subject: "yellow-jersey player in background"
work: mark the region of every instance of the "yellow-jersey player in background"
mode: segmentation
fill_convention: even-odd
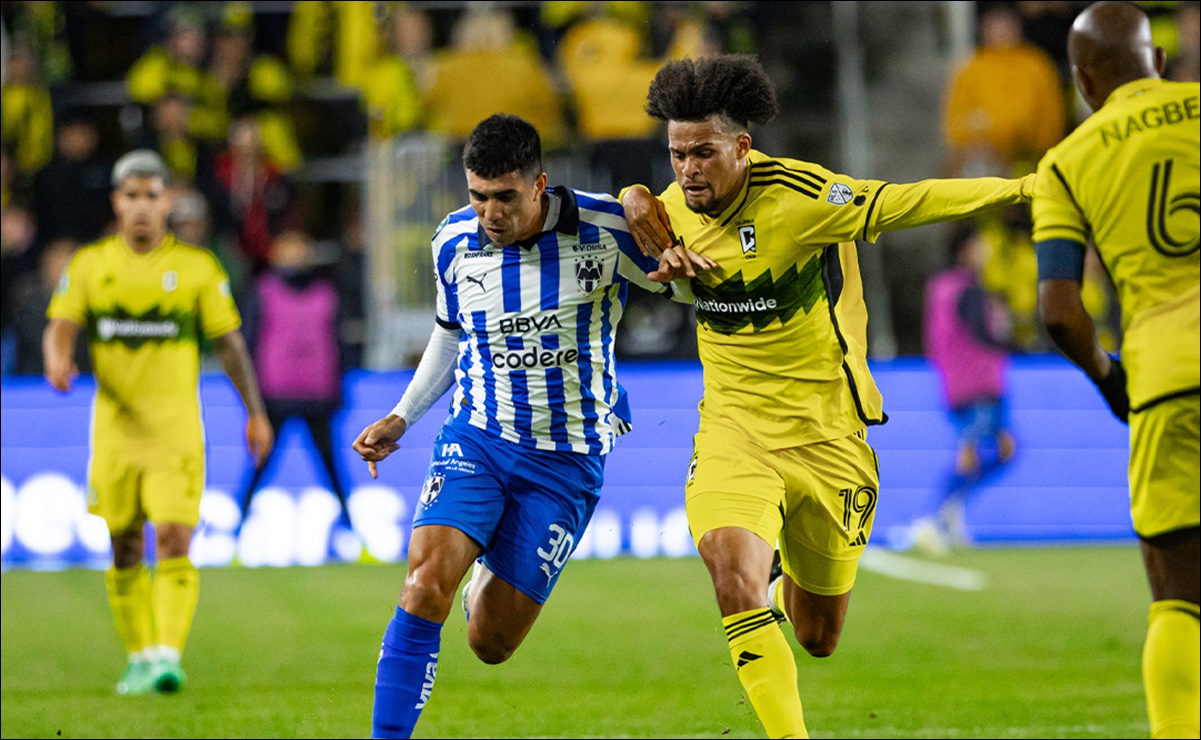
[[[806,737],[793,654],[777,623],[787,616],[801,645],[814,657],[831,655],[839,639],[860,556],[870,536],[878,495],[878,461],[866,438],[866,427],[886,421],[881,398],[866,364],[866,314],[854,240],[875,241],[881,232],[955,219],[1028,200],[1032,179],[929,180],[905,185],[850,178],[809,162],[768,156],[752,148],[746,124],[769,122],[779,109],[772,83],[753,56],[726,55],[666,64],[649,88],[647,112],[668,124],[668,148],[677,180],[657,200],[643,187],[631,187],[623,193],[627,217],[639,246],[660,258],[660,278],[696,273],[680,244],[718,265],[692,279],[705,390],[686,485],[686,508],[692,536],[711,575],[735,670],[769,737]],[[773,550],[778,544],[782,577],[773,578]]]
[[[1143,673],[1152,737],[1199,737],[1199,598],[1201,594],[1201,462],[1201,165],[1201,89],[1198,84],[1161,81],[1164,51],[1153,46],[1149,18],[1132,3],[1104,2],[1091,5],[1076,18],[1067,40],[1076,86],[1095,113],[1045,156],[1039,166],[1033,211],[1042,320],[1056,345],[1095,382],[1117,417],[1130,425],[1131,448],[1129,474],[1133,525],[1140,539],[1153,600],[1143,655]],[[1121,307],[1123,338],[1120,361],[1103,351],[1081,297],[1085,250],[1091,240],[1113,280]]]
[[[49,319],[43,342],[47,380],[59,391],[69,391],[76,372],[71,356],[78,331],[86,329],[97,388],[93,410],[88,488],[89,511],[104,518],[111,534],[113,565],[106,573],[106,588],[119,635],[129,655],[129,665],[116,690],[123,695],[179,691],[186,677],[179,663],[198,597],[198,572],[188,557],[191,538],[198,519],[205,474],[204,440],[198,392],[200,336],[209,338],[248,410],[247,443],[259,465],[274,442],[225,272],[210,251],[178,242],[165,226],[171,205],[168,170],[157,153],[140,149],[122,157],[114,166],[112,204],[118,219],[117,233],[80,249],[69,265],[47,311]],[[145,521],[155,525],[157,567],[153,578],[143,562]]]

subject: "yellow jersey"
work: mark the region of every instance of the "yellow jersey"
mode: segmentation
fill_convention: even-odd
[[[1199,164],[1201,106],[1198,83],[1179,83],[1152,78],[1130,82],[1114,90],[1103,106],[1043,158],[1039,166],[1033,211],[1035,244],[1064,241],[1084,246],[1091,238],[1114,283],[1121,307],[1123,336],[1122,355],[1132,410],[1139,411],[1160,400],[1201,390],[1201,289],[1199,283],[1201,232],[1201,170]]]
[[[903,186],[876,180],[857,180],[804,161],[770,157],[753,149],[748,155],[748,174],[736,199],[716,218],[690,211],[677,182],[660,195],[677,237],[689,248],[716,261],[719,267],[692,279],[698,323],[698,352],[704,368],[704,396],[700,405],[702,426],[709,417],[733,422],[765,449],[783,449],[843,437],[886,420],[881,395],[867,367],[867,315],[854,240],[874,242],[881,232],[970,216],[990,208],[1017,203],[1028,197],[1031,177],[1020,180],[989,178],[924,181]]]
[[[239,328],[241,321],[224,271],[210,251],[179,242],[168,233],[157,247],[145,254],[136,253],[118,236],[111,236],[81,248],[71,261],[47,310],[48,317],[68,320],[86,328],[97,387],[92,424],[92,453],[118,453],[135,459],[204,453],[199,401],[199,337],[215,338]]]

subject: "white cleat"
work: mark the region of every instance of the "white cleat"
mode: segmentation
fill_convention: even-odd
[[[481,559],[477,559],[473,566],[471,577],[468,582],[463,588],[462,593],[461,604],[467,620],[470,621],[470,595],[474,587],[480,581],[482,573],[492,574],[483,564]]]

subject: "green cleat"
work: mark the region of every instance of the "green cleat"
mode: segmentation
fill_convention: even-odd
[[[125,696],[145,695],[154,689],[156,675],[153,661],[142,659],[130,660],[126,671],[116,686],[116,693]]]
[[[181,689],[186,681],[186,675],[178,659],[162,658],[155,662],[153,685],[154,689],[160,693],[176,693]]]

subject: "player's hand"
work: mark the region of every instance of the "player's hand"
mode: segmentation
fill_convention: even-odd
[[[274,444],[274,431],[267,417],[262,415],[251,415],[248,420],[246,430],[246,435],[248,450],[255,463],[256,469],[261,469],[265,464]]]
[[[1107,375],[1096,383],[1103,397],[1113,414],[1121,421],[1128,424],[1128,418],[1130,407],[1127,385],[1126,373],[1118,357],[1111,355],[1111,366]]]
[[[653,282],[665,283],[679,279],[695,277],[698,271],[703,272],[710,270],[718,266],[716,262],[709,258],[698,254],[680,245],[675,245],[663,251],[659,256],[659,268],[648,275]]]
[[[368,464],[369,471],[373,479],[378,478],[377,464],[399,448],[398,442],[406,429],[405,419],[390,413],[388,416],[366,427],[355,440],[352,446]]]
[[[78,369],[73,359],[67,357],[66,361],[50,359],[45,367],[45,376],[48,382],[57,390],[65,393],[70,391],[74,380],[78,375]]]
[[[641,186],[636,186],[628,189],[624,195],[622,203],[628,228],[642,254],[657,259],[677,241],[671,229],[671,223],[664,206],[649,190]]]

